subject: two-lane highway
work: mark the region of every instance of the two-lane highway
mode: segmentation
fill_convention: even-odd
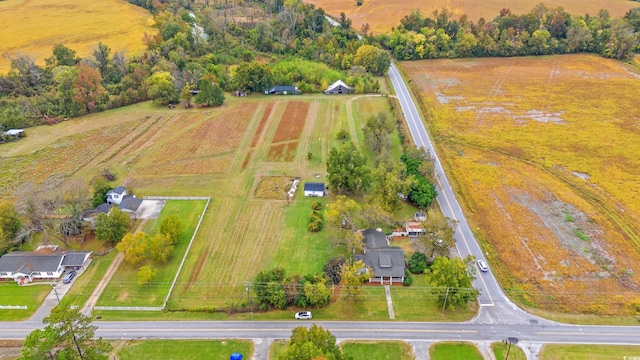
[[[455,238],[458,251],[462,257],[472,254],[478,259],[486,260],[468,224],[460,206],[450,185],[434,147],[422,122],[421,118],[410,94],[396,66],[392,63],[388,73],[395,91],[416,146],[429,151],[435,161],[435,177],[437,181],[436,188],[438,193],[437,200],[445,216],[455,221]],[[490,271],[485,273],[478,270],[474,286],[480,290],[479,302],[481,306],[493,306],[497,303],[509,302],[503,293],[495,278]]]

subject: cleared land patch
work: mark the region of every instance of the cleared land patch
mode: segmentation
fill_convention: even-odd
[[[143,38],[145,33],[154,34],[158,31],[152,27],[153,21],[152,15],[142,8],[120,0],[107,0],[91,2],[80,2],[72,0],[47,0],[43,1],[11,0],[0,2],[0,54],[9,54],[13,56],[24,54],[35,58],[37,63],[44,65],[44,60],[51,55],[53,45],[62,44],[76,51],[80,57],[90,56],[98,41],[106,44],[115,52],[124,50],[129,54],[135,54],[144,48]],[[0,56],[0,73],[6,73],[11,65],[9,59]]]
[[[283,161],[287,162],[293,160],[300,136],[304,128],[305,122],[309,108],[308,102],[293,101],[288,103],[277,129],[271,144],[267,157],[267,161]]]
[[[323,9],[337,20],[343,11],[352,21],[352,27],[359,31],[363,25],[368,23],[375,34],[390,33],[392,28],[397,26],[402,18],[414,10],[419,9],[423,15],[431,17],[434,11],[446,8],[457,18],[463,14],[467,14],[469,19],[475,22],[481,17],[488,21],[498,16],[501,9],[508,8],[515,14],[529,13],[540,1],[536,0],[520,0],[507,2],[500,0],[489,0],[480,2],[471,0],[437,0],[428,2],[417,0],[412,0],[397,2],[390,2],[382,0],[364,0],[362,6],[357,6],[355,1],[346,2],[341,0],[311,0],[310,2]],[[588,14],[596,16],[600,9],[607,9],[612,16],[621,17],[630,9],[640,6],[636,3],[625,0],[591,0],[587,1],[573,0],[559,0],[554,2],[545,2],[547,7],[562,7],[571,14],[580,15]]]
[[[457,185],[465,207],[495,263],[493,267],[502,277],[507,291],[526,304],[551,309],[602,314],[632,314],[638,311],[640,282],[639,220],[640,162],[637,155],[640,132],[632,126],[640,116],[633,94],[640,90],[640,85],[628,65],[589,55],[571,55],[540,58],[485,59],[402,63],[403,67],[424,95],[429,117],[430,128],[438,142],[440,154]],[[550,113],[562,121],[548,121]]]

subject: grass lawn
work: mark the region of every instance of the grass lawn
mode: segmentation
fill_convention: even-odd
[[[117,351],[117,355],[120,360],[136,360],[141,359],[156,360],[191,360],[189,359],[198,360],[202,359],[215,360],[228,360],[231,354],[236,352],[242,354],[244,359],[250,359],[253,351],[253,345],[251,341],[235,340],[146,340],[144,341],[132,341],[125,344],[122,349]]]
[[[70,302],[70,305],[76,305],[82,308],[98,284],[101,280],[107,269],[117,254],[117,250],[115,250],[104,256],[93,256],[90,266],[85,270],[81,276],[77,277],[73,283],[73,285],[64,297],[65,300]]]
[[[432,345],[429,350],[429,359],[436,360],[483,360],[483,357],[477,348],[472,344],[461,342],[440,342]]]
[[[413,275],[413,281],[412,285],[408,287],[400,286],[392,286],[391,293],[394,309],[394,313],[396,320],[411,321],[466,321],[471,319],[476,313],[477,308],[476,303],[470,303],[468,307],[458,309],[454,311],[448,310],[442,312],[442,308],[436,304],[437,295],[434,295],[431,289],[426,282],[426,275]]]
[[[415,359],[412,348],[409,344],[397,341],[371,342],[360,341],[358,342],[350,342],[342,342],[341,347],[344,354],[352,356],[354,360],[408,360]]]
[[[568,345],[546,344],[541,348],[539,355],[539,360],[580,360],[584,359],[595,360],[620,359],[630,359],[640,357],[640,346],[610,345]]]
[[[271,360],[278,360],[280,355],[281,355],[286,351],[289,341],[290,340],[277,340],[273,342],[272,343],[269,350],[268,359]]]
[[[52,289],[51,282],[42,282],[32,283],[27,286],[20,286],[16,283],[12,281],[0,282],[0,305],[26,305],[28,310],[0,310],[0,321],[16,321],[28,319],[38,308]]]
[[[125,263],[121,264],[98,301],[98,305],[105,306],[161,306],[175,276],[177,270],[198,222],[199,216],[204,209],[205,201],[188,201],[177,200],[173,201],[167,201],[158,219],[147,224],[144,230],[153,235],[163,218],[170,215],[176,215],[181,219],[184,231],[175,249],[173,258],[165,265],[159,268],[155,282],[149,285],[141,286],[137,284],[137,268],[132,267]]]
[[[502,342],[496,342],[491,345],[493,351],[495,355],[496,359],[500,360],[502,359],[506,359],[507,351],[508,353],[509,359],[518,360],[528,360],[524,352],[521,348],[516,345],[511,345],[509,350],[507,345]]]

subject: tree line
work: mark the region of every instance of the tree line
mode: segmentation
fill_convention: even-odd
[[[632,9],[620,18],[612,17],[607,10],[601,10],[595,15],[571,15],[561,7],[550,8],[541,3],[535,6],[529,13],[518,15],[505,8],[492,21],[481,18],[475,23],[464,14],[456,20],[448,9],[436,10],[432,17],[424,16],[418,9],[403,18],[398,26],[391,33],[368,37],[367,41],[377,44],[391,52],[397,60],[410,60],[444,58],[544,55],[589,52],[599,54],[605,57],[623,60],[629,60],[638,49],[640,41],[640,8]]]
[[[263,92],[274,85],[296,85],[304,92],[319,92],[340,78],[360,92],[377,92],[380,86],[372,75],[382,75],[391,63],[388,52],[371,45],[364,46],[348,19],[343,15],[338,26],[330,26],[323,10],[301,1],[250,1],[207,4],[195,10],[191,1],[133,1],[153,12],[158,33],[144,35],[145,50],[140,55],[130,56],[121,51],[115,52],[106,44],[98,43],[90,56],[79,58],[74,50],[62,44],[54,46],[43,67],[26,55],[13,56],[8,74],[0,76],[0,130],[55,123],[63,119],[151,100],[159,104],[193,103],[216,107],[224,101],[224,92],[243,91]]]

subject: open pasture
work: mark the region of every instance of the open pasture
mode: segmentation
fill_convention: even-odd
[[[640,265],[640,196],[640,160],[637,156],[640,142],[640,110],[634,95],[640,91],[639,75],[624,63],[589,55],[569,55],[541,58],[525,58],[421,61],[402,64],[402,68],[422,93],[430,129],[438,144],[439,153],[453,180],[468,214],[507,292],[526,305],[558,310],[600,314],[636,314],[640,309]]]
[[[308,0],[337,19],[343,11],[352,21],[352,27],[359,31],[363,25],[368,23],[374,34],[389,33],[393,27],[397,27],[401,19],[412,11],[419,9],[423,15],[431,17],[434,11],[446,8],[451,11],[456,18],[466,13],[470,20],[476,22],[482,16],[488,21],[498,16],[501,9],[508,8],[515,14],[527,13],[541,1],[537,0],[519,0],[515,1],[499,0],[476,1],[472,0],[439,0],[429,1],[411,0],[396,2],[391,2],[383,0],[364,0],[361,6],[356,6],[356,1],[328,0]],[[626,0],[559,0],[555,1],[543,1],[547,7],[562,7],[571,14],[580,15],[588,14],[596,16],[600,9],[607,9],[612,16],[620,17],[630,9],[640,6],[637,2]]]
[[[58,44],[62,44],[76,51],[79,57],[90,56],[98,41],[106,44],[115,52],[124,50],[129,54],[134,54],[144,49],[143,38],[145,33],[154,34],[158,31],[152,27],[153,21],[152,15],[145,10],[122,0],[103,0],[99,1],[49,0],[40,1],[18,0],[0,1],[0,54],[8,54],[12,56],[23,54],[35,58],[38,64],[44,65],[44,59],[52,55],[52,48]],[[10,60],[0,55],[0,73],[5,73],[9,70]]]

